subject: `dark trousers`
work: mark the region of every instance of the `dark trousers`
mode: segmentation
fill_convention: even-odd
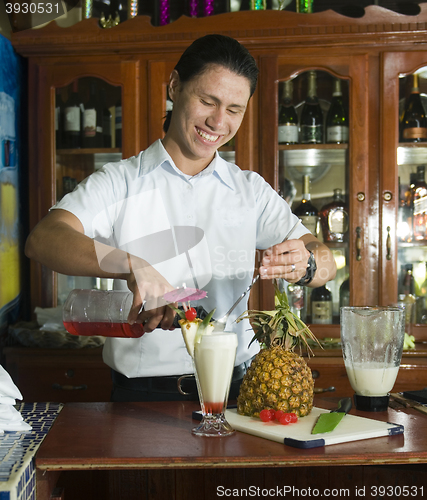
[[[154,401],[198,401],[198,395],[196,381],[193,375],[176,376],[128,378],[118,372],[112,370],[112,374],[113,386],[111,396],[111,402],[131,402]],[[232,380],[229,395],[229,400],[236,400],[239,393],[240,386],[244,375],[252,360],[252,358],[246,362],[239,365],[234,368]]]

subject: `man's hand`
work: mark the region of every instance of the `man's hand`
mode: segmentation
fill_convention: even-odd
[[[282,278],[291,283],[295,283],[301,279],[306,273],[307,265],[310,254],[306,248],[304,242],[300,239],[291,239],[273,246],[265,251],[262,260],[259,270],[261,279],[265,279]]]
[[[172,329],[172,325],[175,315],[174,311],[163,298],[166,293],[174,289],[165,279],[164,277],[145,261],[133,256],[129,256],[130,272],[127,278],[128,288],[133,292],[133,303],[128,318],[129,323],[143,323],[145,332],[150,332],[159,326],[163,329]]]

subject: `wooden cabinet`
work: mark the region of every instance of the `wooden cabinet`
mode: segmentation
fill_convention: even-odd
[[[85,20],[70,28],[60,28],[54,22],[41,29],[13,33],[12,42],[16,51],[29,59],[29,100],[30,222],[32,227],[41,219],[56,200],[57,173],[54,134],[54,114],[55,88],[68,85],[76,78],[95,77],[120,88],[123,108],[123,157],[134,155],[160,137],[167,103],[166,87],[171,70],[185,48],[195,39],[208,33],[219,32],[236,38],[248,48],[257,60],[260,69],[259,82],[235,141],[235,159],[240,168],[258,171],[276,190],[286,169],[280,162],[280,156],[289,150],[330,152],[330,145],[287,147],[278,145],[279,85],[286,80],[301,77],[310,69],[326,75],[326,79],[340,78],[348,90],[349,120],[349,143],[341,148],[346,159],[341,168],[349,210],[348,238],[342,250],[350,280],[350,305],[388,305],[397,302],[401,260],[409,257],[400,254],[403,246],[398,243],[396,233],[399,199],[398,184],[401,168],[397,159],[399,151],[418,150],[419,157],[427,156],[427,149],[422,145],[399,144],[399,117],[403,98],[399,92],[399,80],[427,65],[427,53],[424,49],[427,32],[427,4],[421,4],[421,13],[416,16],[404,16],[377,6],[368,6],[362,18],[348,18],[331,11],[309,15],[280,11],[244,11],[197,19],[181,18],[166,26],[153,27],[148,17],[138,16],[110,29],[101,29],[96,19]],[[31,284],[32,306],[50,307],[57,303],[57,275],[35,263],[31,263]],[[272,308],[272,285],[264,282],[254,289],[251,300],[254,308]],[[328,325],[313,325],[313,331],[319,337],[339,337],[339,323]],[[418,341],[427,340],[427,326],[417,324],[412,331]],[[417,263],[427,258],[424,240],[418,243]],[[329,364],[340,371],[332,355]],[[337,383],[325,376],[327,386]],[[411,168],[415,168],[417,160],[412,160]],[[330,184],[330,192],[334,186],[334,179]],[[346,274],[340,273],[341,283]]]
[[[6,369],[21,392],[25,402],[76,402],[109,401],[112,387],[110,369],[102,362],[102,348],[64,349],[43,349],[19,347],[6,347],[3,351],[5,357]]]

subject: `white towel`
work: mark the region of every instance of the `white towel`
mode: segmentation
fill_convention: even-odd
[[[16,399],[22,400],[23,398],[21,393],[6,370],[0,365],[0,435],[5,431],[19,431],[23,432],[31,430],[33,428],[24,421],[21,414],[14,406],[16,403]]]
[[[20,412],[10,405],[0,405],[0,429],[4,431],[26,431],[32,429],[32,427],[24,421],[22,416]]]
[[[10,398],[22,400],[23,398],[21,393],[6,370],[0,365],[0,395],[10,397]]]

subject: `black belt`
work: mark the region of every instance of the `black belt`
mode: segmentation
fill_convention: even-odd
[[[112,369],[112,377],[113,383],[120,387],[136,391],[151,391],[169,393],[174,393],[178,392],[183,395],[197,394],[197,388],[194,374],[189,374],[178,376],[150,377],[145,377],[129,378],[118,372]],[[232,382],[238,381],[242,379],[252,359],[234,367],[232,378]]]

